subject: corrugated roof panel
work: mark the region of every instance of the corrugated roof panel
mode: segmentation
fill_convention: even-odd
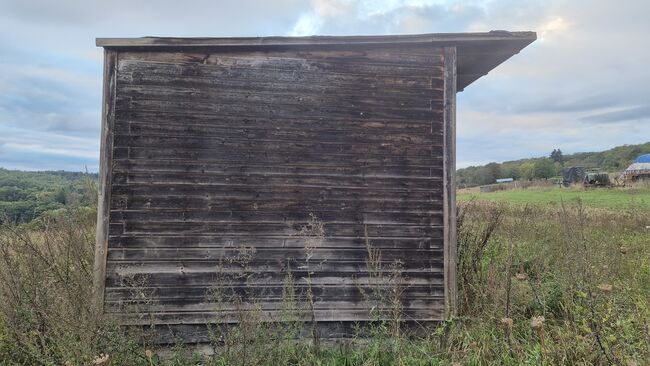
[[[649,171],[650,173],[650,162],[643,162],[641,163],[634,163],[627,168],[626,171],[627,172],[642,171]]]

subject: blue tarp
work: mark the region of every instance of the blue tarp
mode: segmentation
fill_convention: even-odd
[[[646,154],[639,156],[635,161],[635,163],[650,163],[650,154]]]

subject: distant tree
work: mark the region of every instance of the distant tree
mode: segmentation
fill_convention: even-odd
[[[535,164],[532,162],[525,162],[520,165],[520,173],[522,177],[528,180],[531,180],[535,178]]]
[[[502,176],[505,178],[512,178],[516,180],[521,178],[522,174],[520,166],[511,164],[505,165],[504,163],[501,168],[502,172]]]
[[[564,164],[564,157],[561,150],[559,149],[554,149],[551,154],[550,157],[553,161],[559,163],[563,166]]]
[[[62,188],[57,189],[54,194],[54,201],[64,205],[67,203],[67,193],[65,188],[64,187],[60,187]]]
[[[486,174],[486,183],[494,183],[497,179],[501,178],[502,173],[500,164],[493,162],[491,162],[485,166]]]
[[[546,158],[537,160],[534,164],[534,177],[540,179],[547,179],[552,177],[556,175],[556,169],[553,160]]]
[[[82,205],[92,205],[94,200],[92,199],[71,201],[71,197],[81,197],[88,189],[88,183],[98,178],[96,174],[89,175],[84,173],[59,171],[53,172],[25,172],[0,168],[0,217],[5,218],[10,222],[29,222],[46,212],[59,209],[69,204]]]
[[[619,146],[609,150],[598,152],[584,152],[564,155],[560,149],[555,149],[548,158],[555,166],[555,172],[552,176],[560,172],[563,166],[581,166],[588,169],[595,168],[609,172],[619,172],[625,169],[639,155],[650,153],[650,141],[644,144]],[[467,187],[493,183],[495,178],[511,178],[532,179],[539,178],[535,173],[535,166],[540,158],[532,158],[506,162],[490,166],[472,166],[457,170],[457,177],[460,186]],[[15,179],[7,182],[7,186],[21,187],[24,182]],[[543,175],[538,168],[538,175],[547,176],[551,169],[546,165],[547,171]],[[9,192],[0,193],[0,196],[5,195],[9,196]],[[537,163],[538,167],[543,166],[547,163]],[[3,172],[0,168],[0,178]]]

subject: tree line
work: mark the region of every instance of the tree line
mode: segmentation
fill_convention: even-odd
[[[71,205],[91,205],[97,197],[92,186],[97,180],[97,174],[91,174],[79,172],[52,171],[32,172],[10,170],[0,168],[0,222],[8,221],[18,223],[29,222],[46,212],[64,208]]]
[[[612,149],[600,152],[587,152],[564,155],[560,149],[555,149],[546,157],[542,157],[498,163],[494,162],[481,166],[472,166],[457,170],[457,185],[462,188],[490,184],[501,178],[513,178],[517,180],[526,180],[547,179],[561,175],[563,168],[573,166],[581,166],[587,169],[596,169],[606,172],[620,172],[626,169],[637,156],[650,152],[650,141],[644,144],[619,146]]]

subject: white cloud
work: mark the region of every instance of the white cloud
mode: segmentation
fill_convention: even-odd
[[[300,17],[289,34],[289,35],[294,36],[309,36],[318,34],[319,30],[322,25],[322,20],[318,17],[312,14],[305,14]]]

